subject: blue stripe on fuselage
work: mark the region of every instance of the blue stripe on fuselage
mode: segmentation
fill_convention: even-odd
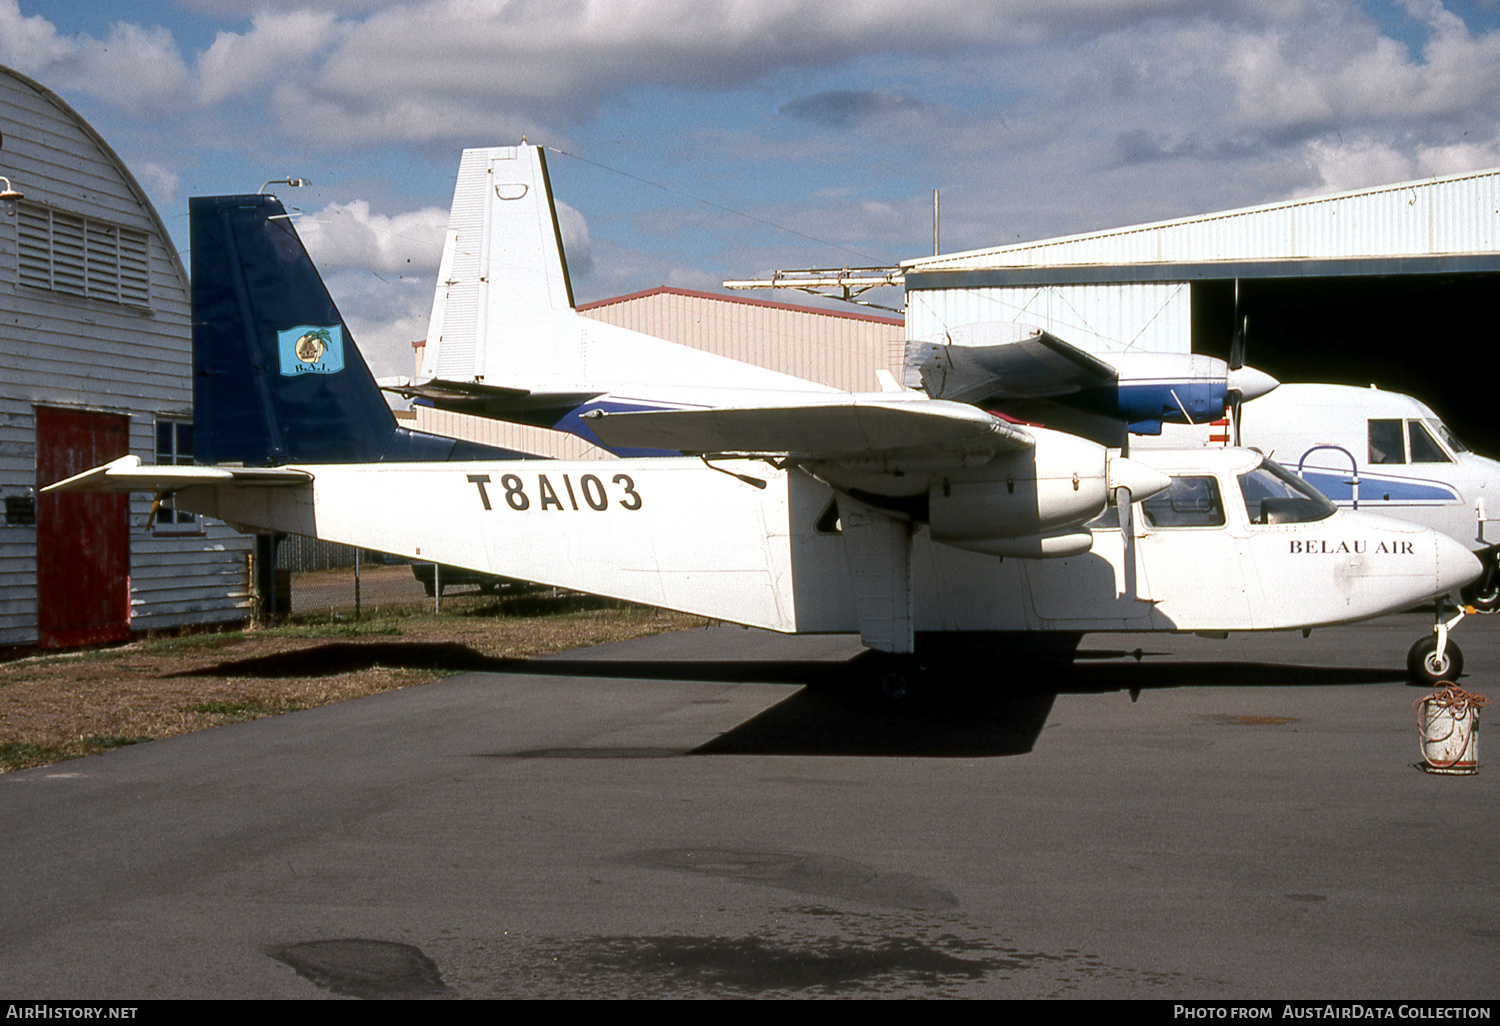
[[[1361,503],[1372,502],[1458,502],[1462,499],[1455,490],[1437,482],[1378,476],[1361,473],[1360,478],[1359,499]],[[1305,467],[1301,476],[1332,501],[1346,503],[1352,502],[1352,486],[1348,472],[1322,471]]]
[[[604,443],[581,418],[584,414],[598,410],[606,413],[641,412],[684,408],[676,406],[602,400],[594,400],[576,407],[553,425],[553,429],[570,433],[617,456],[624,458],[643,457],[648,458],[681,456],[680,451],[673,450],[621,447],[612,447]]]

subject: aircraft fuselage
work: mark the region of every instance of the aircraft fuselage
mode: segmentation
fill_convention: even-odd
[[[311,485],[271,489],[229,485],[184,489],[175,500],[180,507],[260,531],[295,533],[785,632],[835,633],[861,630],[847,552],[831,488],[799,471],[745,463],[764,489],[687,458],[654,458],[573,462],[524,460],[496,462],[305,466]],[[1128,537],[1113,507],[1091,526],[1094,547],[1083,555],[1048,559],[1004,558],[933,542],[925,525],[915,525],[912,546],[912,616],[918,632],[1171,630],[1211,632],[1309,627],[1356,621],[1406,607],[1457,587],[1478,574],[1478,563],[1462,546],[1443,536],[1388,518],[1338,511],[1312,522],[1253,524],[1237,480],[1259,461],[1244,450],[1151,453],[1154,465],[1182,483],[1168,496],[1133,505]]]

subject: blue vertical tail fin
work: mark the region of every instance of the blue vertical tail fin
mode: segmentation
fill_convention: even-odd
[[[294,463],[344,463],[453,460],[518,456],[510,452],[400,427],[278,198],[269,195],[190,198],[194,373],[195,457],[199,462],[270,466]]]

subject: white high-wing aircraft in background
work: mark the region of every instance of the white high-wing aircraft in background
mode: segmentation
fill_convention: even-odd
[[[1432,409],[1411,396],[1379,389],[1327,384],[1292,384],[1244,406],[1241,423],[1242,441],[1293,469],[1337,504],[1406,519],[1440,531],[1466,544],[1484,563],[1484,575],[1463,590],[1463,601],[1484,611],[1500,610],[1500,462],[1469,451]]]
[[[1008,422],[969,405],[905,392],[850,395],[573,316],[555,223],[543,247],[560,259],[539,279],[523,233],[485,219],[481,252],[453,251],[481,264],[487,286],[472,298],[446,296],[445,323],[455,324],[454,310],[488,327],[481,360],[460,373],[443,370],[408,390],[472,411],[576,420],[614,449],[694,454],[591,461],[542,461],[398,427],[282,207],[272,195],[192,199],[196,453],[208,466],[148,467],[129,456],[51,487],[57,490],[143,490],[166,494],[176,506],[259,532],[295,533],[787,632],[854,633],[887,658],[878,676],[898,693],[914,671],[980,649],[991,667],[1036,651],[1068,657],[1084,632],[1135,630],[1219,632],[1322,627],[1373,617],[1451,592],[1478,576],[1479,564],[1464,546],[1429,529],[1337,508],[1284,470],[1246,449],[1163,451],[1130,460],[1078,435]],[[525,197],[534,147],[487,151],[478,171],[500,209]],[[730,473],[710,460],[749,459],[752,473]]]

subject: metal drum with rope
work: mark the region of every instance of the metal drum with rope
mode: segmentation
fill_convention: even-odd
[[[1449,682],[1439,682],[1431,696],[1417,700],[1414,705],[1418,721],[1424,770],[1431,773],[1470,775],[1478,772],[1478,733],[1480,708],[1489,702],[1485,696],[1469,692]]]

